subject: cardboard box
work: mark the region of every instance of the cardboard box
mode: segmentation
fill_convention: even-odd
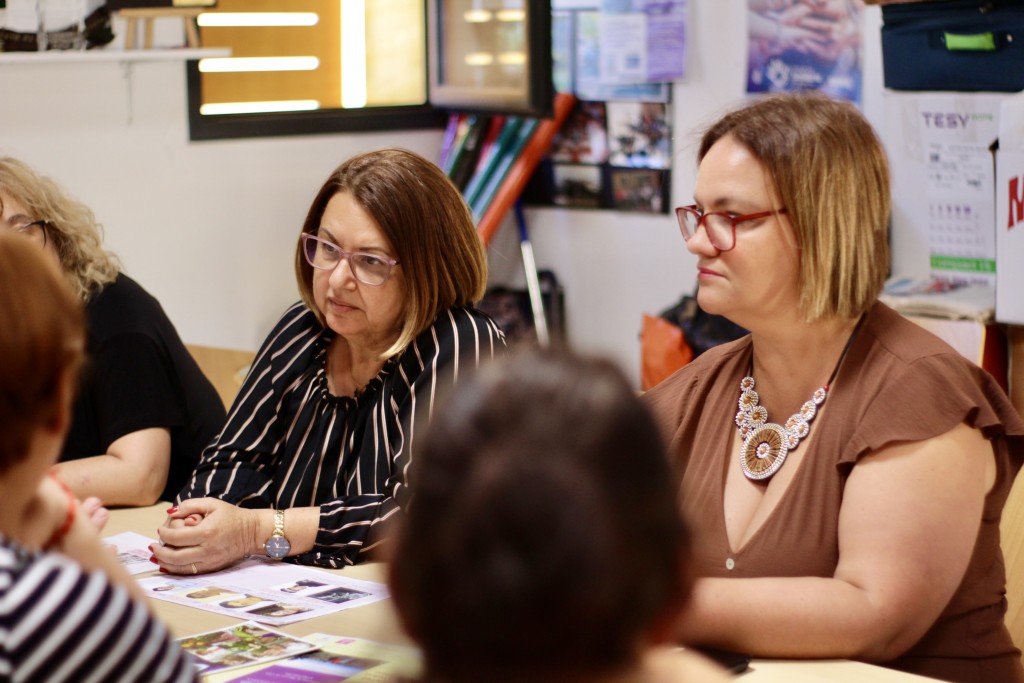
[[[999,322],[1024,325],[1024,94],[1018,94],[1005,99],[1001,106],[999,126],[998,149],[996,153],[996,304],[996,318]]]

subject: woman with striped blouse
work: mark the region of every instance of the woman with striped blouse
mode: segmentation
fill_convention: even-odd
[[[502,333],[488,317],[472,308],[486,289],[486,258],[465,201],[441,170],[423,158],[406,150],[392,149],[361,154],[344,163],[330,176],[313,201],[297,244],[295,267],[302,301],[286,311],[261,348],[220,434],[205,451],[194,474],[159,532],[161,545],[153,547],[154,559],[169,573],[194,574],[219,570],[253,554],[334,568],[361,561],[377,549],[408,497],[406,476],[414,444],[446,386],[505,348]]]
[[[85,313],[55,264],[30,238],[0,230],[0,321],[0,379],[0,680],[16,683],[187,683],[199,683],[199,674],[162,625],[149,613],[140,590],[112,553],[103,547],[96,529],[107,513],[93,502],[80,504],[53,470],[72,419],[73,398],[85,352]]]

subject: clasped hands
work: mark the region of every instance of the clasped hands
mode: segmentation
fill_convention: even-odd
[[[248,556],[258,545],[259,521],[257,511],[243,508],[214,498],[187,499],[179,505],[167,509],[168,517],[157,531],[160,542],[149,547],[152,554],[151,561],[160,565],[160,572],[187,575],[212,572],[232,565]]]

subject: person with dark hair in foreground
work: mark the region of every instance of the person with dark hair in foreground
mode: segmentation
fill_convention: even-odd
[[[419,445],[411,501],[390,563],[390,588],[403,625],[424,650],[425,680],[449,683],[531,681],[727,681],[726,674],[699,656],[654,647],[672,640],[680,611],[689,592],[689,535],[678,508],[673,476],[654,423],[617,368],[607,361],[581,358],[562,352],[530,351],[505,363],[493,363],[456,388]]]
[[[198,673],[161,624],[148,612],[143,594],[112,553],[102,546],[96,527],[96,509],[81,504],[53,470],[71,420],[73,399],[86,344],[85,315],[54,262],[29,238],[0,230],[0,321],[0,380],[0,681],[74,683],[199,682]]]

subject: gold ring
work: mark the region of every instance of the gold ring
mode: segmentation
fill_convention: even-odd
[[[198,572],[195,562],[191,563],[192,573],[194,575],[198,574]]]

